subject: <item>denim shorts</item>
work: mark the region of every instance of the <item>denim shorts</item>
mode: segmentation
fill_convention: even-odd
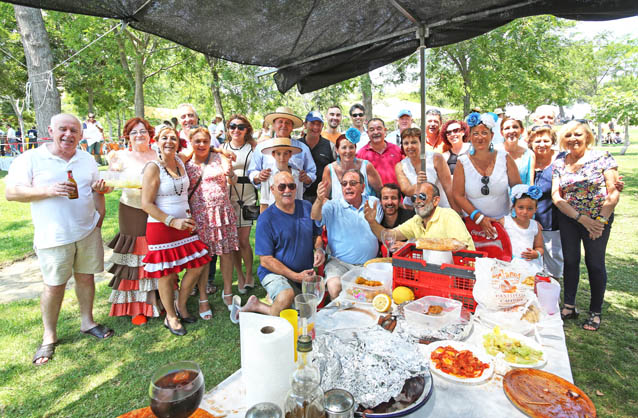
[[[300,284],[292,281],[281,275],[270,273],[261,279],[261,283],[267,292],[270,298],[274,301],[279,293],[283,291],[288,289],[292,289],[296,295],[301,293],[301,288]]]

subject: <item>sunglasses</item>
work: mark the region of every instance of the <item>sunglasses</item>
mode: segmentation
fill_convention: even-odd
[[[463,130],[462,128],[457,128],[455,129],[447,130],[446,133],[449,134],[458,134],[464,131]]]
[[[531,128],[531,132],[535,132],[542,129],[550,129],[551,131],[552,127],[550,125],[546,124],[542,125],[536,125]]]
[[[133,137],[134,136],[140,135],[144,135],[148,134],[148,131],[143,129],[142,130],[136,131],[137,130],[130,131],[129,136]]]
[[[243,124],[236,124],[232,123],[230,124],[229,125],[229,129],[232,130],[237,129],[241,131],[245,130],[247,127],[247,125]]]
[[[364,113],[354,113],[350,115],[353,117],[363,117],[364,115]]]
[[[359,181],[351,180],[349,181],[342,181],[341,183],[342,187],[347,187],[348,185],[352,187],[356,186],[357,185],[361,183]]]
[[[284,192],[286,189],[287,188],[292,191],[296,190],[297,185],[295,184],[297,183],[281,183],[277,185],[277,189],[281,192]]]
[[[415,203],[417,199],[427,201],[428,197],[425,193],[418,193],[420,194],[415,194],[410,197],[411,201],[414,203]]]
[[[490,180],[491,179],[487,176],[483,176],[481,179],[481,183],[484,185],[481,188],[481,193],[484,195],[489,195],[490,190],[489,189],[488,184]]]

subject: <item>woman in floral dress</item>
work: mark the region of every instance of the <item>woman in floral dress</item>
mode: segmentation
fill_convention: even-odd
[[[594,136],[587,123],[575,120],[566,124],[559,133],[559,147],[567,152],[559,155],[554,162],[552,189],[552,200],[559,210],[558,221],[564,259],[564,306],[561,312],[562,319],[572,319],[578,316],[575,299],[580,276],[581,241],[584,247],[591,293],[588,318],[583,325],[584,330],[595,331],[600,327],[607,276],[605,262],[606,248],[610,233],[614,209],[619,200],[619,192],[616,186],[618,179],[618,165],[609,153],[590,149],[594,142]]]
[[[220,263],[224,287],[222,298],[227,306],[232,305],[232,252],[238,250],[239,246],[236,215],[230,201],[227,183],[236,181],[236,176],[229,161],[210,149],[211,136],[208,130],[202,126],[191,131],[190,140],[194,150],[193,158],[185,165],[190,180],[189,195],[189,203],[199,236],[208,247],[210,254],[217,254],[220,258]],[[210,319],[212,316],[206,292],[206,288],[208,277],[208,266],[202,270],[198,283],[200,302],[200,316],[204,319]]]

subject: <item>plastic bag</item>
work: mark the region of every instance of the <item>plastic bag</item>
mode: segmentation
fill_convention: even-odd
[[[528,269],[517,263],[512,263],[490,258],[477,258],[475,262],[475,271],[476,281],[473,291],[473,297],[482,306],[490,310],[500,310],[526,304],[530,298],[529,287],[522,284],[529,275]]]

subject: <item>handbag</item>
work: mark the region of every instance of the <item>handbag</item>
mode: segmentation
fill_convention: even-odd
[[[238,177],[237,182],[242,184],[242,190],[241,195],[237,202],[240,208],[243,219],[253,221],[257,220],[260,214],[260,206],[256,204],[254,205],[245,205],[243,199],[244,188],[245,184],[250,184],[252,187],[252,184],[246,175],[246,171],[247,161],[252,151],[252,148],[248,153],[245,160],[243,172],[243,176]],[[235,193],[240,196],[234,183],[233,186]]]

